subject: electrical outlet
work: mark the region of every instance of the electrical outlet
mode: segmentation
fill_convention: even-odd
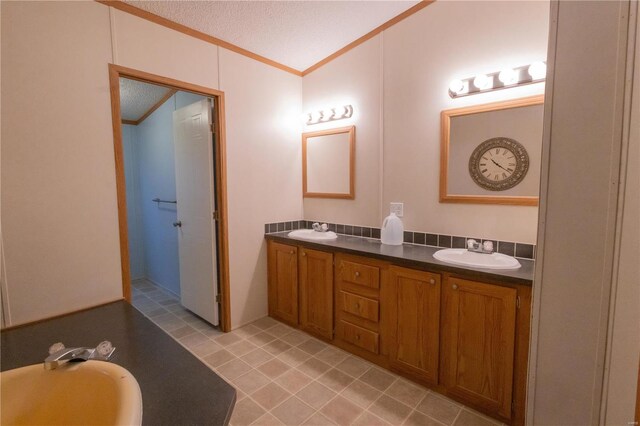
[[[390,211],[391,213],[395,213],[397,217],[403,217],[403,203],[391,202],[390,205]]]

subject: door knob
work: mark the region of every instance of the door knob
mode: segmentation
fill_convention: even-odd
[[[173,222],[173,227],[181,227],[182,225],[181,221],[175,221],[177,222]]]

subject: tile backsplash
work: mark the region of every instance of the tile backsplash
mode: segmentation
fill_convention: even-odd
[[[457,236],[436,234],[412,231],[404,231],[404,242],[406,243],[446,248],[466,248],[466,240],[472,238],[478,241],[492,241],[497,252],[518,258],[529,259],[535,259],[535,245],[528,244],[524,243],[501,241],[470,236]],[[365,227],[354,225],[338,224],[319,221],[301,220],[264,224],[264,234],[288,231],[299,229],[311,229],[314,222],[327,223],[329,230],[340,234],[360,237],[380,239],[380,228]]]

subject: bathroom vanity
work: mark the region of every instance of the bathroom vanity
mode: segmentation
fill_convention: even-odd
[[[3,371],[34,364],[41,364],[46,357],[49,346],[56,342],[62,342],[68,347],[94,345],[103,340],[110,340],[116,348],[110,362],[126,368],[137,380],[142,394],[143,406],[142,425],[208,424],[215,425],[228,425],[236,399],[235,389],[129,304],[121,301],[41,322],[1,331],[1,367]]]
[[[269,315],[390,370],[509,424],[524,424],[533,261],[520,260],[521,268],[514,270],[488,270],[454,266],[437,260],[432,256],[439,248],[415,245],[387,246],[374,239],[343,236],[332,242],[311,242],[289,238],[286,232],[266,234],[268,249]]]

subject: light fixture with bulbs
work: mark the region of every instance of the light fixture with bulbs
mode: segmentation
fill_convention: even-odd
[[[322,123],[332,121],[349,118],[353,115],[353,107],[350,105],[343,106],[335,107],[312,112],[305,114],[305,121],[307,125]]]
[[[513,68],[506,68],[500,71],[486,74],[480,74],[475,76],[462,79],[454,79],[449,86],[449,97],[454,98],[476,94],[535,83],[544,82],[546,75],[546,62],[538,61],[530,64]]]

